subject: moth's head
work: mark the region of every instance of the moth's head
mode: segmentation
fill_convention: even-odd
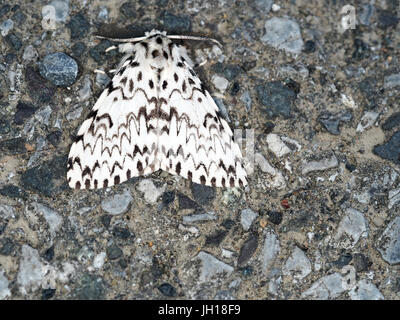
[[[158,30],[154,29],[149,32],[145,32],[145,37],[148,38],[159,35],[165,37],[167,35],[166,31],[160,31]]]

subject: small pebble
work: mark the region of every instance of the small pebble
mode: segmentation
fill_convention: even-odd
[[[264,35],[261,39],[261,41],[275,48],[284,50],[289,53],[297,54],[301,53],[303,46],[303,41],[302,39],[299,25],[293,20],[286,18],[274,17],[266,21],[265,26],[266,33]]]
[[[144,196],[144,199],[147,203],[152,204],[156,202],[161,195],[162,195],[164,191],[166,186],[164,185],[161,187],[156,187],[152,180],[150,179],[144,179],[139,182],[137,189],[142,192],[143,192]]]
[[[363,280],[358,281],[357,285],[352,289],[349,291],[349,295],[352,300],[369,300],[367,301],[376,300],[384,300],[384,296],[382,294],[378,289],[371,281],[365,279],[361,279]]]
[[[78,73],[78,66],[75,60],[69,56],[61,52],[49,54],[39,63],[39,70],[41,75],[55,85],[65,87],[72,85],[76,80]]]
[[[168,297],[175,297],[177,294],[176,290],[173,286],[168,283],[164,283],[158,287],[158,290],[164,295]]]
[[[247,209],[243,209],[241,212],[241,223],[244,230],[247,231],[249,230],[254,220],[258,217],[258,213],[257,213],[252,210],[248,208]]]
[[[396,216],[387,226],[378,240],[377,247],[378,250],[381,254],[383,259],[389,263],[389,264],[394,265],[400,263],[400,217]]]
[[[31,61],[35,61],[37,60],[39,56],[37,51],[32,45],[28,45],[24,50],[23,57],[24,60]]]
[[[201,185],[203,184],[192,183],[191,188],[191,189],[194,199],[198,204],[203,205],[210,205],[214,199],[215,197],[215,188],[213,188],[209,186]]]
[[[226,78],[216,75],[214,75],[211,80],[215,87],[221,92],[223,92],[228,88],[229,82]]]
[[[247,111],[251,111],[252,101],[250,94],[251,93],[247,90],[241,95],[240,100],[245,104]]]
[[[48,300],[53,297],[56,291],[56,289],[49,288],[47,289],[43,289],[42,292],[42,298],[40,299],[44,300]]]
[[[130,205],[133,200],[133,199],[129,190],[125,190],[123,193],[114,195],[114,196],[104,199],[101,203],[101,207],[103,210],[111,215],[119,215],[124,213],[128,211]]]
[[[330,156],[332,157],[321,159],[323,160],[315,161],[310,161],[303,165],[302,172],[303,175],[308,174],[309,172],[326,170],[337,167],[339,163],[335,155]]]
[[[400,86],[400,73],[396,74],[392,74],[384,77],[384,88],[391,89]]]
[[[191,215],[187,215],[183,216],[182,221],[185,224],[190,224],[207,221],[215,220],[217,219],[217,215],[213,212],[206,212],[208,213],[195,214]]]
[[[66,25],[70,30],[72,39],[81,39],[85,37],[88,33],[90,28],[90,24],[82,13],[78,13],[74,15],[73,15],[70,20]]]
[[[257,100],[265,107],[261,109],[270,117],[282,116],[285,118],[289,118],[291,114],[291,108],[296,98],[296,93],[283,84],[279,81],[273,81],[265,84],[256,86]]]
[[[347,123],[351,121],[353,117],[352,113],[349,111],[346,110],[336,113],[325,112],[319,115],[318,120],[325,128],[328,132],[335,135],[339,135],[340,133],[339,126],[341,122],[345,122]]]
[[[195,258],[201,260],[201,264],[199,282],[205,282],[212,281],[216,277],[221,278],[219,277],[228,276],[234,271],[233,267],[219,260],[212,255],[201,250]]]
[[[15,34],[11,33],[12,34],[7,34],[7,36],[5,36],[5,39],[6,41],[9,45],[11,47],[15,50],[18,51],[21,49],[23,44],[22,43],[21,39],[17,36]]]
[[[312,270],[311,263],[303,251],[296,246],[291,254],[287,260],[282,270],[284,275],[290,275],[295,278],[302,279],[306,277],[310,274]]]
[[[119,258],[123,255],[123,253],[121,249],[115,245],[111,245],[113,246],[107,247],[106,251],[107,257],[111,260],[115,260]]]
[[[7,19],[9,20],[6,20],[2,23],[0,25],[1,34],[3,37],[7,36],[9,32],[13,29],[14,25],[14,23],[11,19]]]
[[[262,271],[264,274],[268,274],[274,264],[276,258],[277,258],[278,254],[280,251],[280,243],[278,238],[274,232],[274,231],[268,228],[265,232],[265,236],[264,243],[263,247],[261,251],[261,256],[260,258],[262,266]]]
[[[373,147],[373,153],[384,159],[390,160],[396,164],[400,164],[400,130],[398,131],[397,131],[390,137],[388,141],[380,145],[377,145]]]
[[[242,266],[248,262],[249,260],[254,254],[258,246],[258,235],[256,234],[251,234],[249,238],[245,241],[240,250],[237,262],[238,266]]]

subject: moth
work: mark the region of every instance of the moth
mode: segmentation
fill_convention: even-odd
[[[216,104],[193,69],[194,65],[183,45],[172,42],[176,39],[207,40],[219,43],[213,39],[191,36],[168,35],[157,30],[153,30],[142,37],[127,39],[109,39],[119,43],[118,50],[125,55],[116,69],[115,76],[100,96],[80,128],[70,150],[67,165],[67,178],[69,186],[76,189],[93,189],[109,187],[123,182],[135,176],[148,175],[160,169],[204,185],[219,187],[242,187],[247,185],[247,175],[242,163],[241,152],[229,126],[222,116]]]

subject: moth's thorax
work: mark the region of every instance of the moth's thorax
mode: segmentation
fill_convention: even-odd
[[[155,68],[161,68],[175,63],[182,62],[182,57],[187,62],[190,67],[192,67],[193,63],[188,55],[185,47],[181,45],[173,43],[168,37],[161,33],[156,33],[145,39],[134,43],[124,43],[119,45],[119,52],[127,54],[127,56],[133,55],[135,59],[142,61]]]

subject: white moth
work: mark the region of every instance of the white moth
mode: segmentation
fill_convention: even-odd
[[[126,54],[117,68],[116,73],[109,85],[102,93],[82,125],[70,150],[67,168],[67,177],[70,188],[89,189],[106,187],[121,183],[135,176],[147,175],[160,169],[204,185],[234,187],[247,185],[246,173],[242,165],[242,156],[239,146],[234,142],[232,132],[227,123],[222,117],[217,106],[192,68],[193,64],[184,46],[171,42],[172,39],[215,40],[201,37],[178,36],[168,35],[164,32],[155,30],[146,33],[144,37],[129,39],[110,39],[114,41],[125,42],[118,46],[119,51]]]

